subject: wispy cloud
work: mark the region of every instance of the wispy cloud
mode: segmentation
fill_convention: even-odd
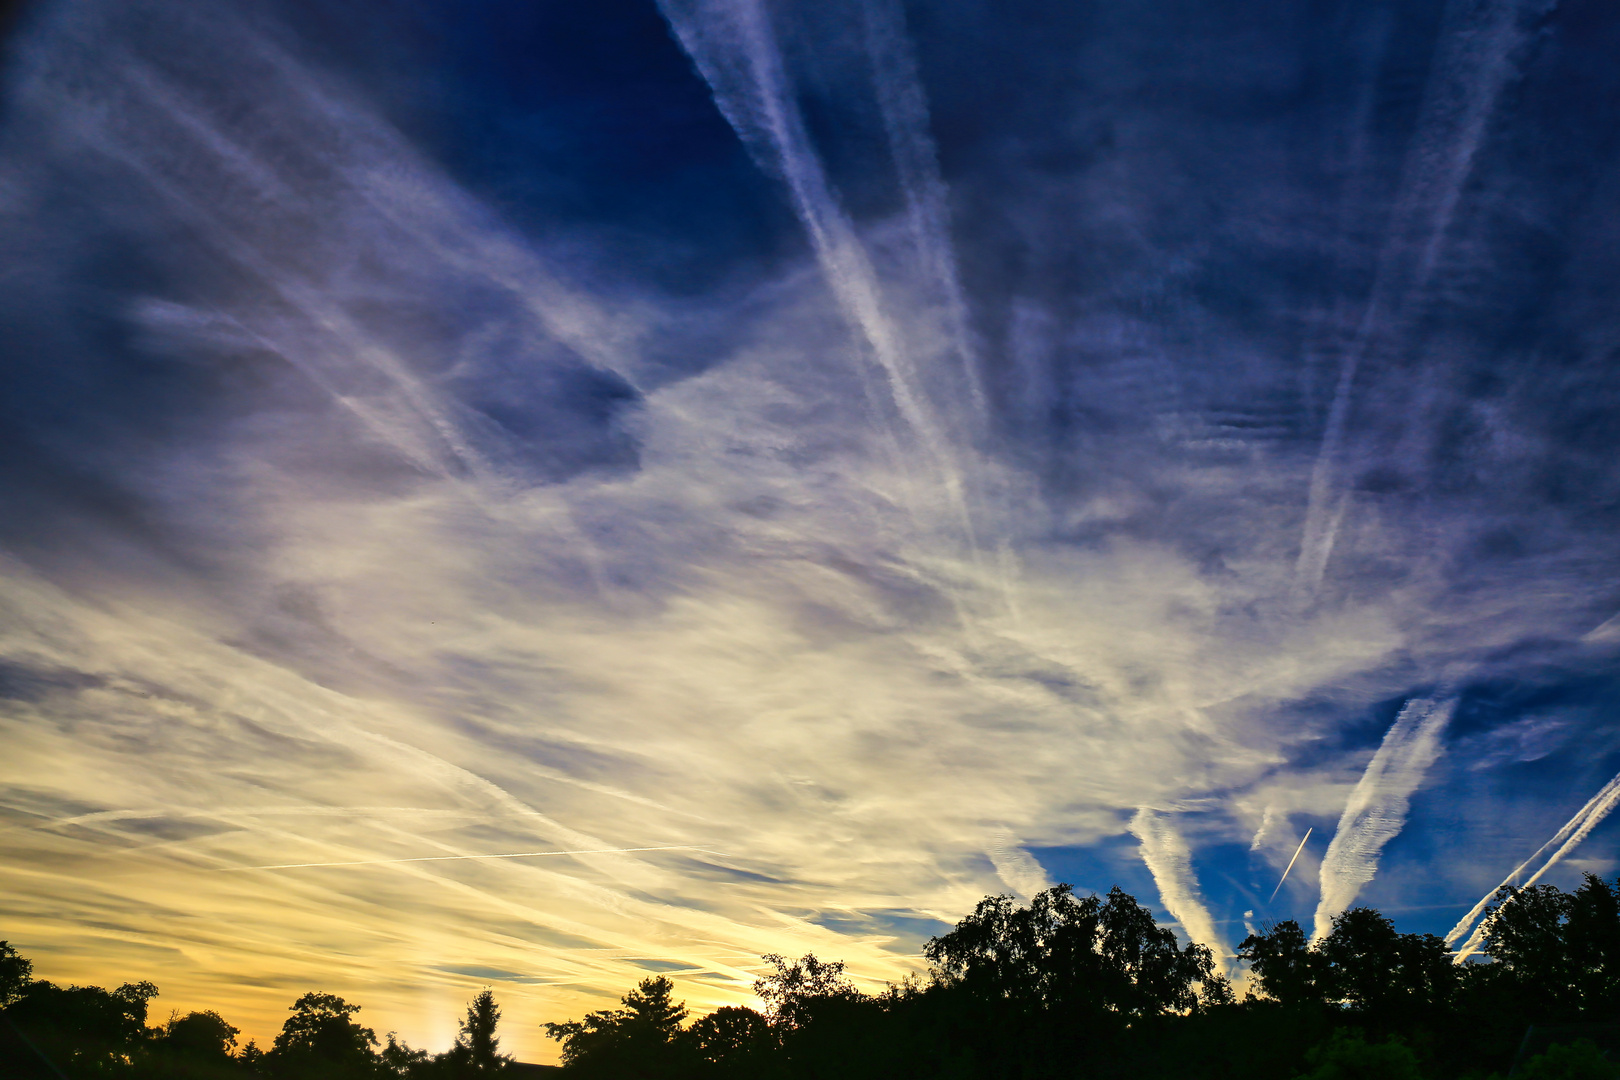
[[[943,497],[946,516],[976,560],[979,546],[961,454],[965,432],[954,431],[935,398],[961,402],[948,388],[977,381],[966,346],[959,291],[945,233],[939,183],[921,126],[927,120],[919,93],[905,84],[911,75],[892,42],[895,15],[879,22],[879,9],[872,9],[873,41],[896,70],[884,71],[879,81],[885,117],[898,160],[928,276],[943,293],[959,369],[941,371],[937,355],[919,354],[920,325],[899,322],[868,248],[842,206],[813,145],[793,92],[765,6],[757,0],[667,0],[661,7],[714,92],[717,105],[762,161],[783,179],[815,249],[825,280],[846,319],[861,338],[860,354],[874,362],[882,375],[888,401],[875,403],[880,414],[893,408],[919,451],[909,464],[927,469],[908,486],[907,503],[925,513]]]
[[[1407,334],[1407,321],[1422,316],[1463,188],[1473,169],[1499,96],[1512,77],[1526,38],[1526,17],[1550,6],[1546,0],[1449,0],[1422,106],[1405,161],[1385,245],[1380,253],[1374,282],[1355,333],[1345,349],[1323,432],[1321,448],[1312,471],[1297,570],[1302,587],[1312,591],[1319,587],[1352,498],[1347,477],[1353,466],[1346,437],[1359,371],[1370,360],[1388,362],[1387,351],[1399,348]]]
[[[689,845],[658,845],[642,847],[570,850],[428,856],[394,859],[288,863],[243,867],[227,867],[222,869],[238,871],[250,871],[335,867],[392,865],[408,863],[477,860],[511,859],[602,854],[625,854],[655,851],[693,851],[725,857],[724,853]]]
[[[593,195],[635,175],[647,200],[687,175],[757,186],[792,236],[680,291],[645,266],[681,267],[708,238],[640,231],[522,181],[479,174],[490,156],[404,131],[415,108],[301,42],[300,8],[63,0],[20,40],[0,138],[0,251],[15,273],[0,308],[23,342],[0,371],[0,538],[0,905],[47,978],[155,978],[169,1008],[217,1007],[263,1040],[296,994],[319,985],[367,1004],[367,1020],[443,1046],[475,972],[514,972],[507,1015],[556,1020],[613,999],[656,957],[698,1008],[749,999],[758,954],[810,950],[844,959],[872,988],[914,969],[918,940],[992,891],[1030,894],[1075,871],[1099,889],[1152,875],[1165,910],[1220,954],[1222,921],[1258,906],[1292,850],[1297,894],[1314,863],[1295,838],[1345,811],[1323,870],[1325,911],[1353,899],[1401,828],[1465,829],[1408,812],[1454,702],[1411,700],[1353,790],[1358,724],[1423,687],[1584,678],[1613,669],[1612,640],[1580,637],[1613,612],[1609,425],[1566,439],[1551,419],[1571,405],[1525,373],[1533,332],[1488,321],[1512,306],[1480,284],[1520,259],[1470,194],[1520,175],[1490,156],[1492,103],[1518,62],[1506,7],[1454,8],[1438,66],[1426,107],[1377,82],[1277,111],[1293,71],[1426,71],[1433,26],[1392,10],[1406,53],[1347,57],[1337,34],[1305,47],[1249,21],[1169,47],[1144,15],[1097,24],[1058,11],[1041,32],[945,4],[908,29],[899,4],[669,0],[651,38],[726,143],[697,161],[678,109],[647,119],[647,146],[584,178]],[[1407,278],[1437,236],[1422,317],[1386,330],[1424,364],[1362,367],[1335,451],[1318,439],[1333,387],[1298,351],[1318,307],[1360,311],[1386,249]],[[540,128],[534,175],[569,157],[517,91],[485,91],[503,140]],[[1361,188],[1289,170],[1351,126],[1361,141]],[[1593,361],[1568,361],[1583,409],[1615,402],[1603,326],[1581,323]],[[1535,749],[1550,770],[1567,738],[1602,757],[1610,725],[1573,714]],[[635,136],[618,99],[578,104],[592,147]],[[1608,282],[1603,234],[1541,208],[1594,268],[1571,280]],[[510,1038],[524,1056],[554,1053],[528,1019]],[[1476,856],[1425,873],[1484,880]],[[1351,97],[1401,114],[1361,127]],[[1540,405],[1488,390],[1520,376]],[[1401,467],[1362,476],[1364,445]],[[1561,284],[1537,319],[1571,318]],[[1317,214],[1329,193],[1345,205],[1339,228]],[[1481,785],[1524,755],[1467,773]],[[1404,236],[1385,235],[1395,189]],[[602,93],[660,95],[621,79]]]
[[[1456,700],[1419,699],[1407,702],[1382,741],[1349,798],[1321,865],[1321,898],[1315,913],[1314,937],[1319,940],[1329,932],[1332,918],[1349,907],[1365,884],[1375,877],[1380,854],[1387,843],[1398,835],[1405,824],[1412,797],[1442,750],[1442,736],[1456,706]]]
[[[1230,950],[1215,929],[1215,923],[1203,901],[1191,863],[1191,850],[1185,839],[1167,814],[1144,807],[1132,819],[1130,828],[1141,844],[1141,855],[1152,875],[1164,906],[1181,925],[1191,940],[1208,946],[1214,954],[1218,970],[1223,970]]]
[[[1011,834],[1003,832],[995,835],[987,853],[1001,881],[1018,895],[1026,899],[1031,898],[1052,885],[1050,879],[1037,860],[1021,847]]]

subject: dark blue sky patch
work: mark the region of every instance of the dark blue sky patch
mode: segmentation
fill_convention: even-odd
[[[51,693],[72,692],[104,686],[105,679],[95,674],[69,670],[40,668],[0,661],[0,699],[25,702],[36,701]]]
[[[683,962],[640,958],[627,958],[629,963],[643,970],[661,973],[667,973],[692,970],[692,965]]]
[[[615,0],[604,8],[498,2],[475,10],[436,11],[430,20],[440,39],[441,96],[433,124],[447,164],[455,174],[536,235],[569,243],[606,286],[623,276],[683,295],[710,288],[741,272],[759,273],[804,250],[782,196],[751,162],[650,0]]]
[[[1155,895],[1150,876],[1141,861],[1138,842],[1126,832],[1085,847],[1068,846],[1056,847],[1030,846],[1028,850],[1054,883],[1068,883],[1081,895],[1093,892],[1104,895],[1116,884],[1146,902]]]

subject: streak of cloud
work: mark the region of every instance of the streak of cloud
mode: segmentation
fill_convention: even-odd
[[[1051,881],[1043,867],[1026,851],[1018,843],[1010,833],[1003,832],[996,834],[987,852],[1000,880],[1016,894],[1027,900],[1051,886]]]
[[[1513,77],[1516,55],[1526,43],[1526,20],[1550,7],[1546,0],[1448,0],[1418,125],[1407,153],[1386,246],[1380,254],[1374,283],[1354,336],[1343,356],[1311,478],[1297,570],[1301,586],[1313,592],[1320,584],[1352,497],[1345,478],[1351,467],[1346,435],[1359,370],[1375,350],[1388,350],[1401,340],[1403,322],[1422,315],[1444,243],[1500,94]]]
[[[978,369],[979,356],[972,340],[966,299],[963,293],[951,237],[947,189],[939,169],[937,148],[929,131],[928,105],[905,26],[905,14],[899,0],[868,0],[864,5],[868,50],[873,59],[877,97],[890,149],[907,206],[907,216],[923,277],[943,308],[946,335],[960,365],[978,426],[985,422],[988,406]]]
[[[1405,824],[1412,796],[1441,752],[1442,736],[1456,706],[1456,699],[1437,700],[1419,698],[1406,703],[1350,795],[1320,868],[1321,898],[1315,913],[1314,940],[1321,940],[1330,931],[1332,918],[1349,907],[1360,891],[1377,873],[1379,857],[1386,844],[1398,835]]]
[[[1142,858],[1152,875],[1165,908],[1182,926],[1190,940],[1206,945],[1214,955],[1218,971],[1224,971],[1230,950],[1215,929],[1215,923],[1203,901],[1191,862],[1191,850],[1185,839],[1167,814],[1145,807],[1139,809],[1130,824],[1130,829],[1140,842]]]
[[[791,89],[766,9],[758,0],[666,0],[660,6],[715,94],[716,103],[741,137],[788,186],[796,210],[811,239],[827,283],[848,320],[883,373],[891,402],[919,447],[927,470],[907,499],[915,512],[924,512],[943,495],[946,511],[976,562],[979,548],[957,434],[950,431],[931,398],[929,385],[947,373],[928,369],[911,346],[912,338],[894,316],[873,259],[843,208],[820,162]],[[930,185],[927,152],[919,134],[921,100],[915,91],[893,91],[895,73],[885,73],[885,117],[901,151],[902,173],[923,237],[926,256],[952,304],[956,299],[954,276],[939,235],[943,228],[936,184]],[[961,357],[965,332],[957,326],[958,353]],[[887,41],[880,31],[872,40]]]
[[[654,846],[481,854],[425,856],[385,859],[269,864],[254,866],[220,868],[229,871],[270,870],[385,865],[466,860],[514,859],[553,856],[567,856],[601,854],[623,854],[656,851],[694,851],[726,857],[724,853],[690,845],[658,845]]]

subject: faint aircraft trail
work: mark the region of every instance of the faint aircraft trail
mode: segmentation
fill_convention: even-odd
[[[929,128],[928,104],[906,33],[904,11],[898,0],[869,0],[864,6],[867,34],[867,50],[873,61],[878,102],[892,156],[909,210],[908,215],[923,271],[945,306],[948,333],[967,384],[969,396],[980,423],[986,418],[988,407],[969,330],[966,301],[960,283],[950,231],[945,182],[940,173],[937,149]]]
[[[691,845],[669,845],[664,846],[588,849],[464,855],[454,855],[385,859],[295,863],[218,868],[218,872],[238,872],[242,871],[382,865],[444,861],[517,859],[534,857],[686,850],[730,858],[729,854]]]
[[[1543,875],[1586,838],[1620,801],[1620,775],[1617,775],[1595,794],[1557,833],[1521,864],[1496,888],[1487,893],[1446,935],[1446,944],[1453,945],[1471,927],[1490,903],[1499,889],[1515,882],[1519,875],[1549,848],[1556,844],[1560,845],[1541,867],[1522,885],[1526,888],[1537,883]],[[1454,958],[1459,963],[1480,950],[1483,944],[1484,926],[1477,926]]]
[[[1388,240],[1379,256],[1374,283],[1359,326],[1342,364],[1310,483],[1295,578],[1297,586],[1312,594],[1320,584],[1350,500],[1344,457],[1347,424],[1359,368],[1378,343],[1392,339],[1420,305],[1433,276],[1439,254],[1500,93],[1513,72],[1512,54],[1526,37],[1517,26],[1524,11],[1551,6],[1543,0],[1451,0],[1442,23],[1435,64],[1391,216]]]
[[[1294,854],[1287,865],[1273,892],[1268,899],[1268,904],[1274,899],[1302,851],[1312,832],[1312,828],[1308,827],[1306,832]]]

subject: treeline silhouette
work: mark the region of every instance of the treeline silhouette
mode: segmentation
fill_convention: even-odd
[[[1076,896],[1066,884],[1043,892],[1023,907],[1007,896],[988,897],[950,931],[927,942],[928,973],[872,995],[857,990],[840,962],[766,955],[770,971],[753,985],[765,1009],[729,1006],[693,1020],[665,976],[644,979],[613,1008],[542,1026],[562,1046],[563,1074],[590,1080],[1053,1080],[1072,1078],[1303,1080],[1482,1080],[1507,1074],[1537,1080],[1620,1078],[1606,1048],[1620,1036],[1620,887],[1589,875],[1572,894],[1550,886],[1502,889],[1486,913],[1484,956],[1460,965],[1441,938],[1403,933],[1373,908],[1347,910],[1315,944],[1291,919],[1244,939],[1237,954],[1248,966],[1247,994],[1239,1001],[1205,945],[1181,943],[1132,897],[1116,887],[1105,896]],[[487,989],[469,1005],[455,1046],[435,1057],[388,1037],[385,1045],[354,1017],[360,1008],[323,992],[303,995],[270,1048],[236,1045],[238,1031],[213,1011],[194,1012],[148,1027],[146,1014],[157,989],[144,981],[109,990],[33,981],[29,961],[0,945],[0,1076],[238,1079],[458,1078],[539,1073],[499,1053],[499,1008]]]

